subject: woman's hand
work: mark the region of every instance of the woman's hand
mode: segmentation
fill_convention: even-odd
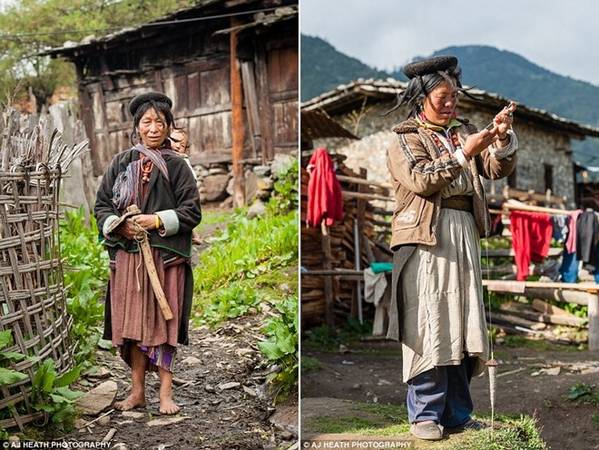
[[[157,227],[157,215],[151,214],[140,214],[127,219],[122,225],[117,228],[116,232],[127,239],[135,239],[141,228],[147,231],[155,230]]]
[[[477,133],[472,134],[467,137],[464,145],[463,152],[466,157],[472,157],[477,155],[488,147],[497,139],[496,134],[495,128],[491,131],[484,129]]]
[[[115,230],[118,234],[129,240],[133,240],[139,232],[139,228],[134,221],[133,218],[128,218]]]
[[[513,122],[513,118],[507,109],[503,109],[500,113],[496,115],[493,121],[494,127],[490,132],[495,134],[499,140],[505,140],[507,136],[507,131],[510,129]]]
[[[149,231],[157,229],[157,215],[153,214],[140,214],[133,217],[132,220],[140,226],[147,231]],[[158,220],[158,224],[160,223]]]

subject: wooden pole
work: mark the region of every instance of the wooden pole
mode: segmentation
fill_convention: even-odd
[[[345,181],[345,182],[376,187],[389,190],[392,189],[392,185],[379,183],[365,179],[356,177],[352,177],[343,175],[335,175],[339,181]]]
[[[483,286],[488,286],[490,291],[498,291],[515,293],[520,294],[524,294],[526,289],[531,288],[535,288],[560,289],[567,290],[584,291],[595,294],[599,293],[599,284],[593,283],[574,283],[552,282],[528,281],[486,280],[482,280]]]
[[[237,31],[233,30],[230,34],[230,74],[231,96],[232,118],[232,161],[233,167],[234,189],[233,199],[236,206],[240,207],[245,205],[245,192],[243,168],[241,161],[243,157],[244,134],[243,111],[243,94],[239,63],[237,56],[237,42],[238,40]],[[231,27],[239,26],[241,22],[237,18],[233,17],[231,20]]]
[[[394,201],[394,198],[388,196],[384,196],[373,194],[367,193],[363,193],[348,191],[342,191],[343,198],[354,198],[370,200],[393,201]]]
[[[549,300],[553,300],[562,302],[575,303],[579,305],[588,305],[590,299],[594,294],[578,291],[572,291],[563,289],[549,288],[550,289],[542,288],[525,288],[525,296],[531,298],[536,299],[534,298]]]
[[[356,276],[363,277],[363,270],[345,269],[328,269],[320,270],[316,270],[302,271],[300,273],[301,276]]]
[[[563,210],[554,208],[540,207],[536,206],[532,206],[524,204],[504,203],[503,208],[511,210],[515,210],[524,211],[545,213],[553,215],[567,215],[573,211],[567,210]]]
[[[334,327],[334,316],[333,309],[334,303],[333,284],[330,277],[326,277],[324,280],[325,308],[325,320],[328,326]],[[331,242],[330,241],[330,236],[328,228],[323,220],[321,224],[321,242],[323,253],[323,266],[325,270],[332,270]]]
[[[588,342],[589,350],[593,351],[595,350],[599,350],[599,295],[595,295],[589,299],[588,310]]]

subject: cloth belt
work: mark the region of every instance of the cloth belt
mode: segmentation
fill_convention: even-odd
[[[473,200],[472,196],[465,196],[462,195],[458,196],[454,196],[447,198],[441,200],[441,207],[444,208],[454,209],[468,212],[473,213]]]

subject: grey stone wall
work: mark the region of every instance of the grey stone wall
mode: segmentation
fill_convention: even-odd
[[[248,163],[244,163],[245,187],[245,195],[246,203],[250,204],[256,200],[263,201],[267,200],[271,195],[276,178],[297,160],[292,155],[277,153],[274,159],[266,165]],[[223,207],[233,207],[233,180],[231,163],[213,163],[207,166],[198,165],[193,166],[197,177],[201,203],[219,203]]]
[[[515,121],[514,126],[519,142],[516,189],[533,190],[541,193],[545,193],[545,164],[551,165],[553,174],[553,194],[567,197],[567,207],[574,207],[574,183],[569,136],[544,127],[534,122],[521,122]],[[355,170],[361,167],[368,169],[368,177],[374,181],[389,183],[389,176],[386,163],[386,151],[395,136],[391,129],[407,117],[407,111],[404,107],[384,116],[385,112],[392,108],[393,102],[366,106],[343,115],[331,116],[345,127],[362,138],[358,141],[336,139],[318,140],[314,146],[323,146],[347,156],[346,165]],[[481,129],[492,121],[493,113],[469,108],[459,108],[460,115],[467,118]],[[500,192],[507,183],[507,178],[486,183],[487,192]]]

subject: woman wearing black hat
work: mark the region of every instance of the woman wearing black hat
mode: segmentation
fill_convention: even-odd
[[[392,225],[392,246],[394,250],[393,299],[388,337],[402,340],[403,378],[408,385],[407,404],[412,433],[417,437],[433,440],[442,438],[444,428],[462,429],[481,426],[470,418],[473,408],[469,387],[471,376],[482,373],[488,354],[488,339],[484,311],[479,238],[488,234],[489,216],[483,188],[479,175],[493,180],[509,175],[515,166],[517,141],[511,128],[513,108],[503,110],[495,117],[492,125],[479,132],[467,120],[457,117],[456,110],[458,95],[461,89],[459,68],[455,57],[438,57],[410,64],[403,69],[410,80],[400,103],[405,104],[411,109],[409,118],[394,128],[398,140],[388,153],[388,164],[394,186],[396,205]]]
[[[152,92],[134,97],[129,106],[134,123],[132,141],[139,141],[134,147],[117,154],[104,175],[98,192],[94,211],[103,242],[107,247],[110,258],[110,278],[106,296],[104,338],[111,340],[132,370],[132,385],[130,395],[124,400],[115,404],[116,409],[126,410],[145,406],[145,370],[158,371],[160,379],[160,413],[173,414],[180,410],[172,398],[172,374],[177,344],[188,344],[188,324],[192,299],[192,275],[189,260],[191,253],[191,232],[201,219],[201,214],[198,190],[192,172],[184,160],[169,148],[167,137],[174,122],[171,110],[172,100],[161,93]],[[143,229],[147,233],[160,284],[173,315],[172,319],[166,320],[157,302],[137,241]],[[138,206],[142,213],[130,216],[125,212],[132,205]]]

